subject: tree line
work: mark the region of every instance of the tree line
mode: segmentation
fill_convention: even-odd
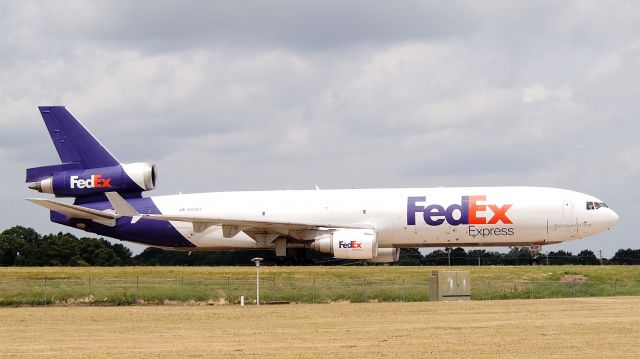
[[[490,251],[478,249],[466,250],[462,248],[448,248],[444,250],[438,249],[424,255],[414,248],[403,250],[400,257],[400,265],[435,265],[442,266],[453,265],[457,266],[474,265],[526,265],[530,264],[545,265],[592,265],[623,264],[627,265],[640,264],[640,249],[620,249],[610,258],[599,257],[592,251],[587,249],[580,251],[577,255],[565,250],[551,251],[544,253],[531,253],[527,247],[513,247],[507,252]]]
[[[353,261],[335,259],[327,255],[311,251],[291,250],[287,258],[276,257],[273,250],[202,252],[182,252],[148,248],[136,256],[125,246],[118,243],[114,244],[102,238],[76,237],[69,233],[41,235],[33,229],[20,226],[15,226],[0,233],[0,266],[119,266],[142,265],[174,265],[187,266],[210,265],[252,265],[251,258],[260,257],[265,259],[265,264],[280,265],[338,265],[353,264]],[[453,265],[518,265],[537,264],[546,265],[578,264],[587,265],[614,264],[640,264],[640,249],[619,249],[612,258],[599,258],[592,250],[584,250],[575,255],[570,252],[561,250],[538,254],[532,253],[525,247],[515,247],[506,252],[456,248],[436,249],[425,255],[416,248],[402,248],[398,265],[436,265],[440,266]]]

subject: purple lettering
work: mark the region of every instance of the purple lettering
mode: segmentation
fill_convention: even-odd
[[[426,201],[426,197],[408,197],[407,208],[407,225],[416,225],[415,216],[417,212],[424,212],[425,209],[424,206],[416,205],[416,202],[422,202]]]
[[[445,210],[443,206],[434,204],[435,205],[430,205],[425,208],[423,214],[424,221],[428,224],[432,226],[436,226],[442,224],[445,220]]]

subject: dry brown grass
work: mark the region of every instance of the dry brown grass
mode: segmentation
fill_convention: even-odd
[[[431,303],[383,303],[294,305],[249,307],[227,306],[198,307],[194,306],[58,307],[0,308],[0,357],[19,358],[67,357],[72,358],[105,357],[128,358],[150,357],[173,358],[219,357],[252,358],[486,358],[640,358],[640,297],[599,298]]]

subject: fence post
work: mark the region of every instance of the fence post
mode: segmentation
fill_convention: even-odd
[[[44,306],[48,305],[47,304],[47,279],[45,276],[44,281]]]
[[[89,277],[88,282],[88,296],[89,306],[91,306],[92,302],[92,298],[91,281],[91,277]]]
[[[617,296],[617,279],[615,279],[614,282],[614,296]]]
[[[364,278],[363,281],[363,285],[364,301],[367,302],[368,302],[368,295],[366,285],[366,278]]]
[[[230,281],[230,276],[227,275],[226,277],[227,285],[227,302],[230,303],[231,301]]]
[[[530,281],[530,299],[534,299],[534,290],[533,281]]]
[[[180,296],[181,305],[182,304],[184,304],[183,294],[184,290],[184,276],[181,276]]]
[[[136,276],[136,303],[140,302],[139,301],[139,276]]]
[[[403,294],[403,302],[404,302],[408,301],[408,297],[407,288],[405,281],[405,279],[402,280]]]
[[[315,305],[316,299],[316,279],[314,276],[313,280],[312,291],[312,303],[314,303]]]
[[[492,290],[491,285],[491,280],[488,280],[487,284],[488,286],[488,300],[491,300],[492,299],[491,294],[492,294],[491,291]]]
[[[574,279],[573,284],[573,297],[576,298],[576,282]]]

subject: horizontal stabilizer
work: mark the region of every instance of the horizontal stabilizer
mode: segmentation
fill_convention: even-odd
[[[27,200],[33,203],[48,209],[62,214],[72,218],[88,219],[106,225],[111,226],[115,226],[115,220],[119,217],[115,214],[110,212],[101,211],[84,207],[46,199],[32,198],[28,198]]]

